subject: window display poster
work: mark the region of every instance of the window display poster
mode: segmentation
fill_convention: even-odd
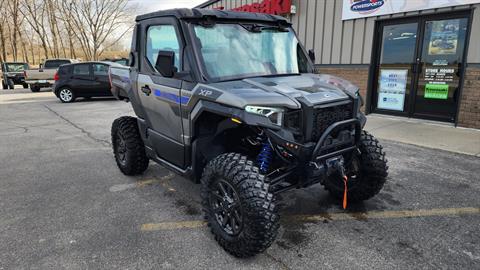
[[[404,105],[407,82],[408,73],[408,69],[400,70],[380,69],[379,88],[379,93],[378,97],[377,108],[384,109],[399,111],[404,111]]]
[[[431,28],[431,33],[430,40],[428,46],[428,55],[453,55],[457,53],[458,40],[460,27],[460,19],[451,19],[453,20],[448,20],[432,21],[428,23]]]

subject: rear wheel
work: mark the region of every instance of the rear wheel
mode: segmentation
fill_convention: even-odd
[[[8,90],[8,85],[2,80],[2,89],[6,90],[7,88]]]
[[[22,83],[22,87],[25,89],[29,89],[28,88],[29,85],[25,83],[23,85]]]
[[[279,220],[273,194],[269,193],[269,186],[264,180],[264,176],[259,173],[259,169],[253,165],[252,161],[247,160],[246,156],[234,153],[220,155],[208,163],[205,168],[201,179],[202,187],[202,204],[206,220],[217,242],[228,252],[237,257],[250,257],[262,252],[270,246],[276,237],[279,226]]]
[[[31,92],[39,92],[40,91],[40,87],[36,85],[30,85],[30,88]]]
[[[361,140],[359,146],[358,153],[355,153],[347,164],[346,171],[348,179],[347,185],[348,191],[347,195],[348,201],[356,202],[369,199],[378,194],[383,187],[386,181],[388,173],[388,169],[387,162],[383,148],[375,137],[364,130],[361,135]],[[325,181],[325,188],[329,191],[331,195],[339,199],[343,198],[344,192],[344,183],[342,177],[338,174],[334,174]]]
[[[71,89],[67,88],[62,88],[59,92],[59,99],[64,103],[69,103],[74,102],[76,97],[75,96],[74,92]]]
[[[145,147],[138,128],[137,118],[124,116],[117,119],[113,122],[111,132],[113,150],[116,162],[120,170],[126,175],[138,175],[143,173],[148,168],[149,160],[147,156],[146,157]]]

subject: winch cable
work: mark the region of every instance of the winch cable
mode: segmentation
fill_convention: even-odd
[[[341,161],[335,160],[337,161],[333,163],[333,167],[335,168],[342,178],[344,185],[343,204],[342,204],[344,211],[347,207],[347,202],[348,184],[348,178],[345,172],[344,162],[343,159]]]
[[[343,209],[346,209],[347,207],[347,197],[348,187],[347,183],[348,181],[348,177],[345,175],[343,175],[344,188],[343,203]]]

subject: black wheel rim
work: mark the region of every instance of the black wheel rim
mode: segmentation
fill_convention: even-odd
[[[223,179],[219,179],[215,181],[210,189],[210,194],[209,199],[212,212],[218,224],[223,231],[229,235],[233,236],[239,234],[243,227],[243,215],[239,197],[233,186]]]
[[[127,149],[126,145],[125,140],[121,134],[117,134],[117,139],[116,143],[117,149],[117,156],[119,161],[122,165],[126,163],[126,155]]]

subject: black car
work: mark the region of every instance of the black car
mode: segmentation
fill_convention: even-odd
[[[129,64],[129,60],[126,58],[119,58],[115,59],[106,59],[102,61],[106,61],[120,64],[126,66],[130,65]]]
[[[29,69],[29,65],[27,63],[19,62],[5,62],[0,65],[2,73],[2,89],[14,89],[14,85],[21,85],[25,88],[28,88],[28,84],[25,83],[25,79],[24,72],[25,70]]]
[[[83,62],[81,63],[69,64],[60,66],[54,78],[55,82],[53,90],[55,94],[62,102],[67,103],[74,102],[76,98],[81,97],[88,98],[95,97],[112,96],[110,89],[110,84],[108,75],[109,67],[117,64],[109,62]]]

